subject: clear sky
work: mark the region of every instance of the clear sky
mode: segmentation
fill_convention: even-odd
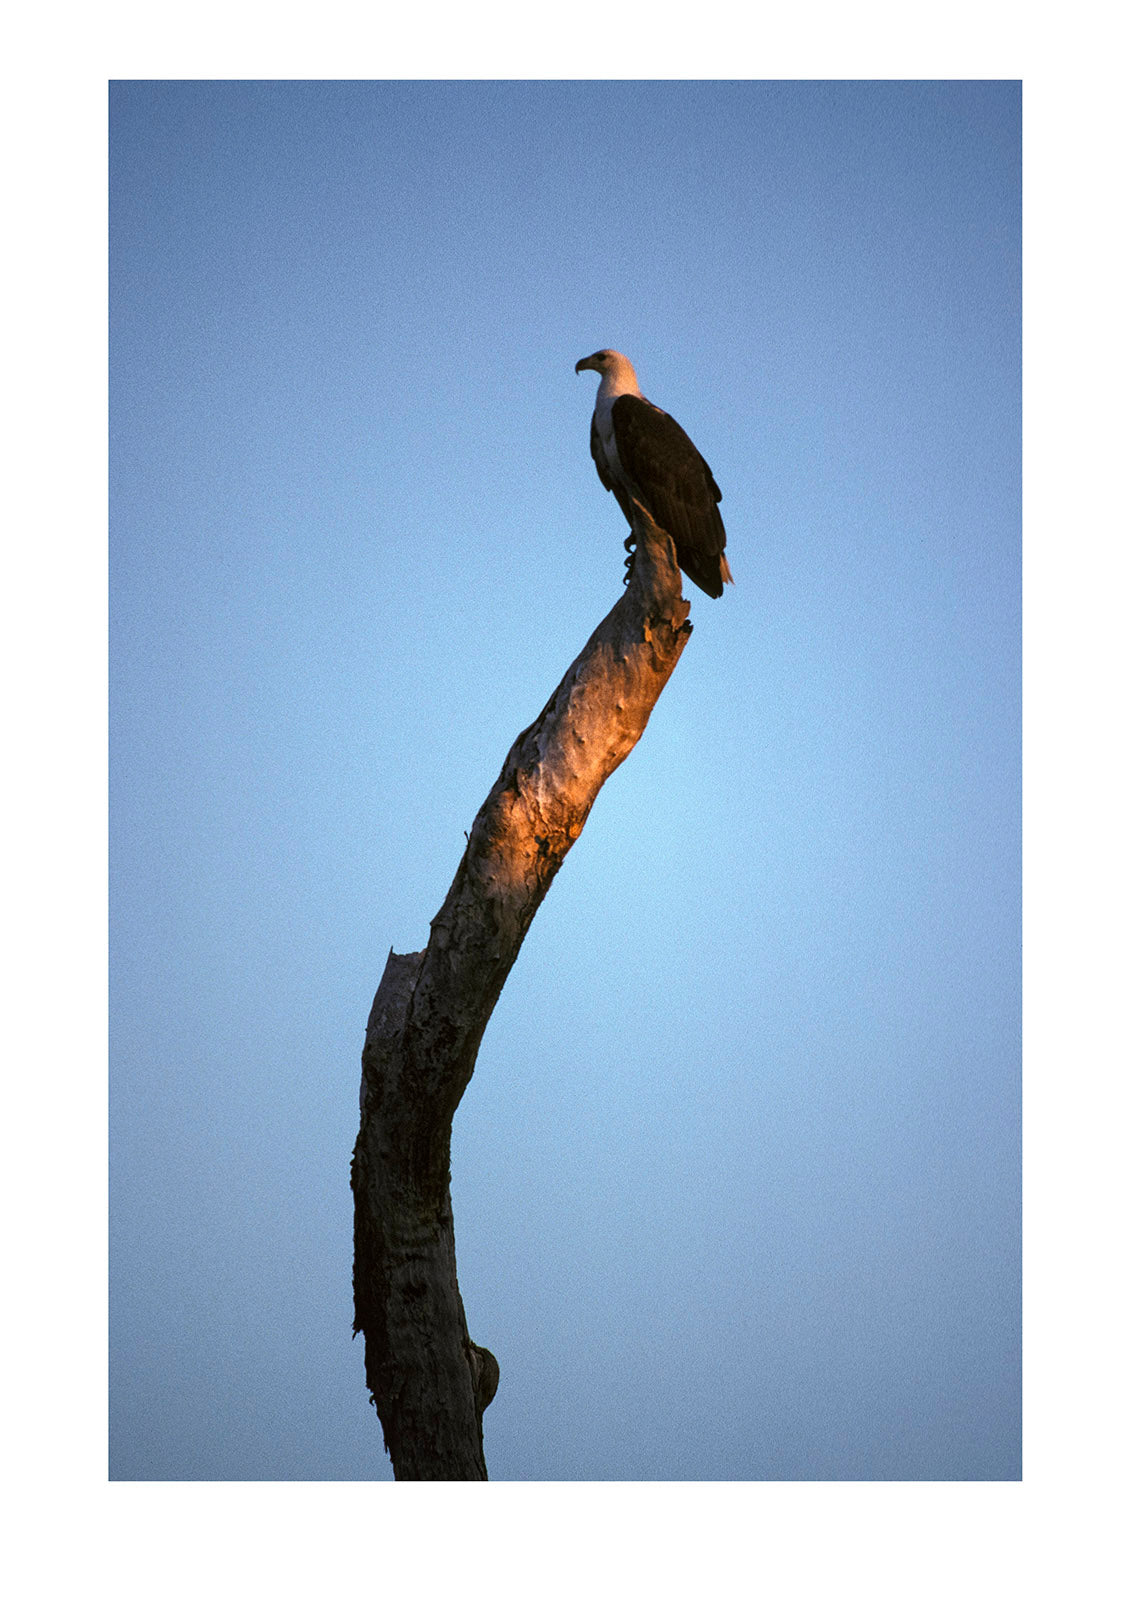
[[[364,1022],[388,949],[420,949],[503,756],[621,590],[623,524],[587,453],[595,379],[573,363],[604,344],[627,352],[647,394],[688,428],[721,484],[735,586],[715,603],[688,585],[695,633],[639,747],[609,782],[537,917],[486,1035],[453,1135],[453,1184],[460,1280],[472,1337],[497,1353],[503,1377],[484,1429],[494,1479],[1004,1479],[1020,1473],[1020,87],[1011,83],[141,83],[111,90],[112,667],[111,1474],[132,1479],[364,1479],[390,1476],[352,1328],[350,1166]]]

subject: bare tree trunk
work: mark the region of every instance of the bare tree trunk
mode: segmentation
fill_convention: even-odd
[[[355,1331],[365,1335],[366,1380],[379,1414],[396,1479],[486,1479],[481,1418],[498,1385],[495,1356],[470,1341],[457,1281],[450,1188],[450,1141],[453,1115],[471,1077],[483,1032],[530,923],[565,855],[580,833],[601,785],[635,746],[691,632],[672,541],[638,507],[635,562],[627,589],[575,660],[539,717],[515,742],[473,825],[465,853],[423,953],[390,954],[369,1018],[362,1061],[361,1122],[350,1175],[355,1199]]]

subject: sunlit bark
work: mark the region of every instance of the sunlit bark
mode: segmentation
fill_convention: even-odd
[[[635,746],[692,630],[671,540],[638,509],[634,567],[625,593],[595,631],[535,722],[519,735],[472,826],[466,850],[423,952],[390,955],[370,1015],[363,1054],[360,1128],[351,1172],[355,1201],[355,1329],[365,1337],[366,1375],[397,1479],[484,1479],[482,1416],[499,1380],[496,1358],[470,1340],[457,1281],[449,1179],[452,1118],[473,1072],[480,1040],[527,929],[566,853],[580,834],[601,785]]]

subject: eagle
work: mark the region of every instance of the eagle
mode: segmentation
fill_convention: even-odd
[[[676,420],[642,396],[632,363],[619,351],[603,349],[576,362],[575,373],[591,369],[601,374],[590,431],[590,448],[601,483],[613,493],[631,526],[633,500],[638,501],[674,542],[678,566],[703,591],[716,598],[722,595],[724,584],[733,582],[725,551],[726,535],[718,504],[722,497],[708,464]]]

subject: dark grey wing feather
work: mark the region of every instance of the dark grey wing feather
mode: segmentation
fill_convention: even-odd
[[[700,588],[715,598],[722,594],[726,535],[718,505],[722,497],[709,467],[681,426],[671,417],[640,397],[622,395],[614,404],[612,413],[620,466],[656,522],[673,538],[680,567]]]

